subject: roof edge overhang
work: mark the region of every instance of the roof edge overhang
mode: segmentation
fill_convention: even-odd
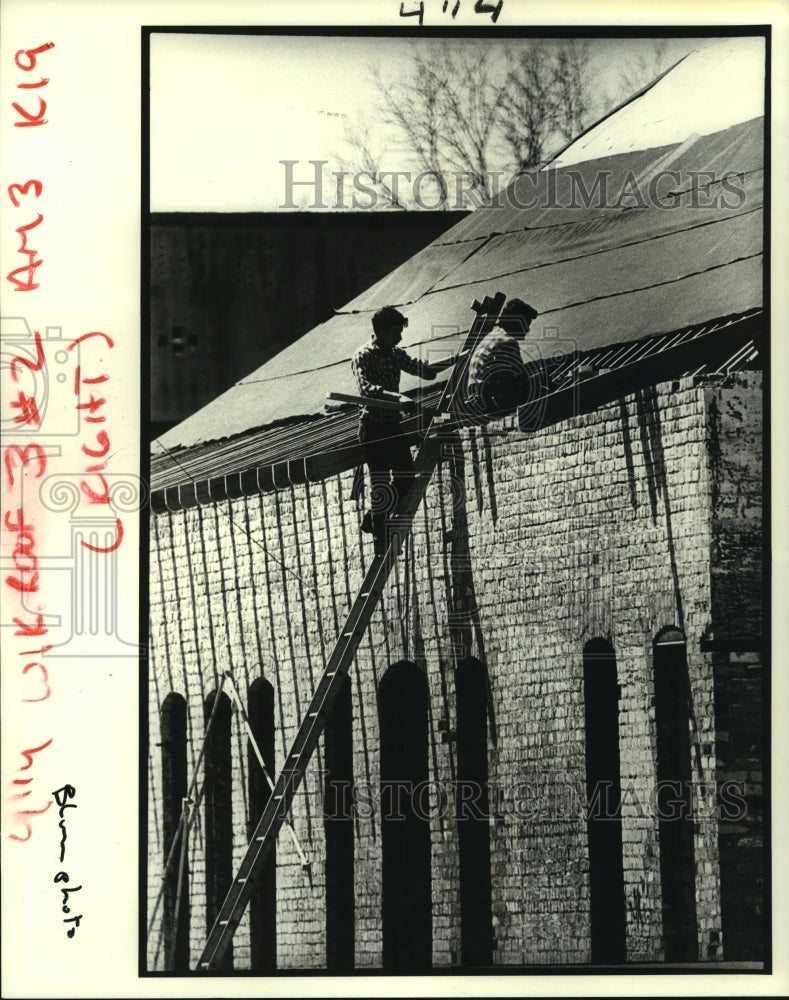
[[[521,407],[510,430],[530,433],[558,424],[643,389],[675,379],[723,377],[746,366],[757,367],[764,343],[763,310],[757,309],[643,340],[631,341],[569,356],[560,361],[554,375],[557,389]],[[327,451],[284,457],[279,461],[260,465],[251,460],[246,467],[213,476],[191,477],[187,466],[190,449],[180,451],[176,476],[158,476],[166,483],[156,486],[156,477],[152,477],[151,510],[158,514],[274,491],[323,480],[358,466],[364,461],[355,431],[355,408],[343,413],[344,434],[337,447]],[[444,381],[418,394],[423,409],[403,423],[403,433],[415,444],[425,431],[428,415],[443,387]],[[324,414],[291,421],[298,424],[335,418],[336,414]],[[480,423],[470,418],[456,422],[455,429]]]

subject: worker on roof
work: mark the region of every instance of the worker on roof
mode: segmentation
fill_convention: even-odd
[[[386,516],[393,511],[409,490],[414,478],[414,466],[410,447],[401,430],[401,409],[414,409],[414,400],[399,392],[401,370],[429,381],[457,361],[454,357],[431,363],[413,357],[398,345],[409,320],[393,306],[385,306],[372,316],[373,333],[370,340],[356,350],[352,359],[352,367],[360,394],[370,401],[361,409],[359,436],[369,473],[370,489],[370,508],[362,520],[362,530],[374,534],[375,554],[382,554],[385,547]]]
[[[470,415],[483,418],[510,413],[533,396],[535,389],[534,380],[542,366],[524,362],[520,346],[529,332],[531,323],[538,313],[532,306],[516,298],[509,300],[496,325],[484,338],[475,350],[468,363],[465,408]]]

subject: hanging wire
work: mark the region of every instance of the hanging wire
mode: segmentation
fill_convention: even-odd
[[[223,511],[223,516],[228,518],[234,527],[239,529],[249,540],[253,544],[263,551],[287,573],[293,577],[314,594],[316,593],[311,584],[305,582],[301,574],[293,570],[271,552],[260,540],[255,538],[239,520],[232,513]],[[156,442],[183,471],[191,483],[196,485],[200,480],[193,475],[160,441]]]
[[[181,912],[181,905],[184,869],[187,855],[187,836],[182,836],[179,857],[178,880],[176,897],[174,926],[172,935],[171,954],[166,958],[166,962],[172,969],[175,965],[175,953],[177,945],[178,930]],[[162,924],[153,963],[154,968],[158,962],[163,936],[164,923]],[[190,802],[189,798],[182,798],[182,804],[181,817],[188,816]],[[186,825],[187,833],[189,824],[187,819]]]
[[[163,867],[161,884],[149,919],[146,936],[150,938],[153,928],[164,893],[166,876],[175,854],[175,850],[182,836],[186,838],[191,828],[193,819],[198,813],[204,791],[205,783],[201,786],[196,801],[192,799],[201,765],[206,753],[208,736],[216,714],[225,679],[223,674],[219,680],[210,715],[203,736],[202,745],[193,776],[183,801],[193,802],[194,806],[189,815],[188,821],[186,821],[183,806],[177,827]],[[159,930],[160,938],[156,954],[160,952],[163,923]]]
[[[232,672],[228,671],[222,676],[226,678],[253,750],[271,791],[275,790],[275,784],[265,764],[262,753],[256,740],[232,676]],[[286,816],[284,821],[290,833],[295,848],[300,858],[303,868],[309,868],[311,864],[307,858],[301,846],[290,818]]]

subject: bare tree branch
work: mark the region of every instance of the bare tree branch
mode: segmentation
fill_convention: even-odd
[[[591,107],[590,95],[593,90],[589,66],[591,55],[589,43],[585,40],[571,40],[559,43],[556,48],[553,72],[553,79],[555,102],[555,125],[565,140],[571,140],[584,130],[589,122]]]
[[[553,71],[551,55],[545,47],[534,45],[520,51],[510,59],[507,91],[504,100],[503,134],[518,170],[528,170],[542,162],[546,141],[553,130],[556,112],[553,89]]]
[[[668,38],[653,39],[651,51],[646,54],[640,54],[623,67],[620,72],[619,81],[622,96],[628,96],[635,93],[651,82],[665,70],[669,64],[668,49]]]
[[[416,178],[402,190],[387,181],[381,162],[393,151],[374,148],[369,127],[360,122],[348,129],[346,138],[351,154],[343,165],[369,175],[390,206],[400,208],[425,207],[428,194],[433,208],[475,207],[492,197],[497,174],[537,168],[549,154],[584,131],[591,122],[617,102],[603,91],[595,77],[591,43],[583,39],[520,43],[517,47],[462,44],[446,40],[421,43],[396,72],[370,67],[378,102],[371,115],[389,134],[405,165],[417,169]],[[658,74],[667,62],[668,41],[656,39],[653,49],[620,72],[620,86],[628,95]]]
[[[353,175],[367,175],[371,186],[383,196],[383,204],[377,201],[374,207],[392,208],[405,211],[409,206],[403,198],[398,186],[386,183],[386,173],[381,171],[381,154],[374,147],[369,124],[363,120],[352,124],[346,121],[344,129],[345,144],[350,153],[349,157],[341,155],[337,157],[341,170]],[[345,205],[345,196],[341,201]]]

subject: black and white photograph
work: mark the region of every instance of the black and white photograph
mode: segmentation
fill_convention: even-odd
[[[764,131],[766,36],[594,35],[224,32],[150,33],[150,256],[151,496],[147,963],[151,972],[461,972],[642,967],[761,970],[769,956],[764,814],[765,519]]]
[[[148,214],[143,220],[144,300],[149,304],[150,510],[148,545],[147,783],[144,960],[147,974],[411,973],[764,972],[771,964],[766,671],[769,661],[769,344],[765,171],[769,163],[769,33],[762,29],[503,29],[495,25],[504,3],[475,4],[478,27],[453,27],[453,4],[400,4],[400,24],[385,29],[150,29],[144,40],[150,84]]]
[[[785,736],[789,475],[782,431],[789,418],[787,162],[789,9],[781,0],[744,3],[539,0],[128,0],[111,6],[94,0],[5,0],[0,8],[0,660],[0,994],[10,1000],[147,997],[787,995],[789,741]]]

